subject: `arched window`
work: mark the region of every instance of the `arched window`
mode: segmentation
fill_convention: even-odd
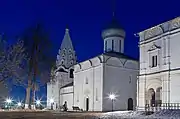
[[[66,48],[64,48],[63,51],[64,54],[66,52]]]
[[[64,65],[64,60],[61,60],[61,65]]]
[[[132,81],[132,75],[130,75],[129,78],[129,85]]]
[[[96,87],[96,101],[98,101],[98,89]]]
[[[107,51],[107,41],[105,41],[105,51]]]
[[[119,40],[119,50],[121,53],[121,40]]]
[[[88,78],[86,76],[85,83],[86,84],[88,84]]]
[[[112,51],[114,51],[114,40],[112,40]]]
[[[71,53],[71,49],[69,49],[68,52]]]
[[[70,78],[74,78],[73,71],[74,73],[74,69],[70,69]]]
[[[72,59],[72,54],[71,55],[70,53],[69,58]]]

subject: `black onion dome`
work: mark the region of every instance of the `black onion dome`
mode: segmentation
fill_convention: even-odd
[[[112,20],[109,24],[106,25],[108,26],[105,26],[104,30],[111,29],[122,29],[123,31],[123,28],[115,18],[113,19]]]
[[[123,38],[125,38],[125,30],[123,28],[114,17],[111,22],[103,29],[101,34],[103,39],[107,39],[106,38],[115,36],[118,37],[116,36]]]

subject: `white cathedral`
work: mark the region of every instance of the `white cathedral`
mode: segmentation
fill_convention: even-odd
[[[47,108],[56,110],[60,108],[66,101],[67,105],[69,111],[73,110],[72,107],[75,106],[85,111],[112,111],[112,102],[109,98],[109,94],[114,94],[116,97],[113,103],[113,110],[131,110],[135,109],[136,105],[136,90],[137,76],[139,73],[139,64],[137,60],[128,56],[124,54],[124,46],[125,32],[119,25],[117,21],[114,18],[111,23],[102,31],[102,38],[104,42],[104,53],[92,58],[82,62],[77,62],[76,54],[73,47],[69,33],[69,29],[66,29],[64,38],[61,45],[57,58],[56,65],[55,78],[47,84]]]

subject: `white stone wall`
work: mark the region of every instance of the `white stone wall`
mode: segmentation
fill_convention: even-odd
[[[67,69],[68,73],[64,72],[57,72],[56,74],[57,80],[59,83],[60,87],[61,87],[70,83],[73,81],[72,77],[71,79],[69,75],[70,75],[68,70]]]
[[[51,86],[50,83],[47,83],[47,108],[50,109],[51,109],[50,99],[52,96],[51,90]]]
[[[91,59],[83,62],[77,65],[75,65],[74,80],[74,106],[77,106],[84,110],[86,110],[86,98],[89,98],[89,110],[87,111],[102,111],[102,63],[101,65],[100,60],[97,56],[96,58]]]
[[[170,77],[170,86],[169,84],[170,88],[170,102],[173,103],[179,103],[180,101],[180,97],[179,93],[180,89],[180,79],[179,81],[180,77],[180,71],[172,71]]]
[[[133,99],[134,109],[136,106],[136,83],[138,72],[138,62],[124,59],[121,59],[113,57],[101,55],[101,56],[90,59],[77,65],[75,65],[74,90],[74,106],[78,106],[84,110],[86,110],[86,99],[88,96],[89,100],[89,111],[110,111],[111,109],[111,102],[108,98],[108,94],[110,93],[114,93],[118,96],[115,102],[114,110],[127,110],[128,98],[132,98]],[[102,63],[102,62],[106,62],[107,63]],[[88,80],[88,85],[87,83]]]
[[[54,101],[53,108],[54,110],[58,108],[59,106],[59,96],[60,92],[58,83],[48,83],[47,86],[47,108],[51,109],[51,104],[50,100],[53,99]]]
[[[54,105],[53,109],[55,109],[59,108],[62,104],[61,102],[64,100],[61,100],[60,92],[60,88],[63,86],[68,84],[72,82],[73,80],[74,79],[70,78],[69,70],[64,70],[68,72],[58,72],[57,71],[56,76],[54,80],[54,83],[48,83],[47,86],[47,107],[50,108],[51,108],[50,99],[52,98],[54,101]]]
[[[108,98],[109,94],[113,93],[114,94],[117,96],[115,101],[114,102],[114,106],[113,110],[127,110],[128,108],[128,98],[132,98],[133,100],[134,110],[136,106],[136,83],[138,72],[138,62],[136,61],[132,61],[124,59],[120,59],[115,57],[110,57],[106,56],[107,61],[104,67],[104,73],[103,92],[103,111],[111,111],[112,109],[112,103],[110,99]]]
[[[62,88],[60,91],[60,105],[62,106],[65,102],[66,100],[67,104],[68,111],[72,111],[73,101],[73,86],[69,86],[69,87]]]
[[[180,68],[180,62],[179,64],[180,58],[180,56],[178,55],[180,52],[180,47],[179,46],[180,42],[179,37],[180,39],[180,29],[178,29],[172,32],[174,33],[170,36],[169,35],[170,49],[170,58],[171,66],[170,64],[171,68],[171,69]]]

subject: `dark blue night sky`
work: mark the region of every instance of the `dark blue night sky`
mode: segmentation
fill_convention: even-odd
[[[66,25],[68,24],[70,31],[71,38],[79,61],[82,61],[102,53],[103,51],[103,41],[101,37],[101,33],[102,29],[107,23],[111,21],[112,15],[112,0],[1,0],[0,5],[0,33],[4,33],[7,34],[9,39],[14,39],[18,35],[22,34],[22,32],[33,24],[38,21],[43,21],[47,30],[50,34],[54,49],[54,56],[55,58],[59,48],[64,35]],[[126,32],[125,47],[125,54],[129,55],[135,58],[138,58],[138,38],[135,37],[134,34],[150,27],[158,24],[172,19],[180,15],[180,5],[178,0],[126,0],[117,0],[116,5],[116,16]],[[15,99],[18,94],[20,98],[25,94],[25,90],[22,88],[14,87],[11,93]],[[46,89],[43,87],[39,94],[39,95],[45,97],[46,93]]]

